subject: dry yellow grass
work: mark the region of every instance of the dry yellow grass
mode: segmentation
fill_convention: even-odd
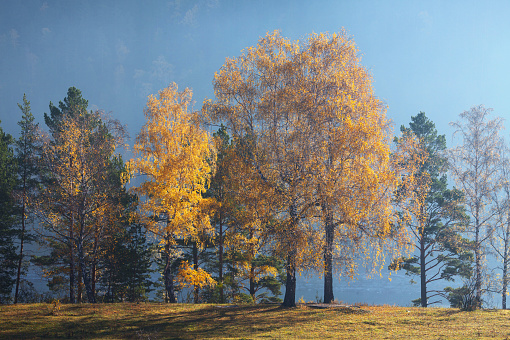
[[[89,339],[329,339],[510,339],[510,312],[501,310],[486,310],[471,312],[463,312],[456,309],[434,308],[427,309],[404,307],[369,306],[358,309],[314,309],[304,306],[286,310],[273,305],[244,305],[236,307],[229,306],[180,304],[174,305],[150,303],[146,304],[122,304],[74,305],[62,305],[59,311],[51,304],[40,304],[0,306],[0,339],[64,339],[68,338]]]

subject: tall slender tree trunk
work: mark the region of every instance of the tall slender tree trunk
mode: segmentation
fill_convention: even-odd
[[[192,250],[193,254],[193,267],[195,271],[198,271],[199,266],[198,263],[198,248],[196,242],[193,242],[193,246]],[[194,302],[195,304],[199,303],[199,287],[196,285],[194,285]]]
[[[74,240],[74,231],[73,233],[74,225],[74,215],[72,218],[71,226],[69,232],[69,270],[70,268],[69,277],[69,291],[70,303],[74,303],[76,302],[75,297],[75,265],[74,256],[73,245],[71,240]]]
[[[82,303],[83,299],[83,284],[82,267],[80,259],[80,257],[78,254],[78,261],[77,266],[78,264],[77,277],[77,302],[78,304]]]
[[[420,270],[421,292],[421,297],[420,299],[422,308],[423,307],[428,307],[427,291],[426,268],[426,252],[425,245],[426,247],[425,241],[423,235],[423,228],[422,231],[420,238]]]
[[[113,289],[112,285],[113,279],[113,272],[114,271],[110,270],[108,276],[109,276],[107,292],[108,292],[107,295],[109,298],[109,302],[113,303],[114,302],[113,293]]]
[[[505,234],[504,243],[503,262],[502,285],[502,309],[507,309],[506,303],[506,299],[508,290],[508,270],[510,253],[510,212],[507,218],[507,224]]]
[[[95,260],[94,260],[91,265],[91,274],[90,272],[91,278],[91,288],[94,295],[94,300],[96,300],[96,274],[97,276],[96,267],[97,265]]]
[[[99,240],[99,233],[97,225],[96,225],[95,229],[93,250],[91,268],[91,282],[92,290],[94,293],[95,299],[96,297],[96,291],[97,269],[98,256]]]
[[[71,206],[71,220],[69,234],[69,249],[70,271],[69,275],[70,293],[70,303],[75,303],[75,290],[74,292],[75,284],[75,268],[73,247],[74,235],[74,227],[75,221],[74,210],[74,206]],[[71,193],[73,192],[74,188],[73,189],[74,184],[71,180]],[[70,170],[72,167],[72,159],[70,162]]]
[[[20,248],[18,264],[17,273],[16,284],[15,291],[14,304],[17,304],[18,300],[21,275],[21,271],[23,259],[24,243],[25,232],[26,226],[25,227],[26,219],[26,173],[23,176],[23,182],[22,213],[22,217],[21,221],[22,227],[20,238]]]
[[[293,203],[289,208],[289,213],[291,221],[289,226],[289,230],[286,231],[287,235],[286,234],[287,252],[287,263],[285,267],[287,274],[287,279],[285,282],[285,294],[282,305],[284,307],[296,307],[296,258],[297,252],[296,247],[291,240],[293,234],[295,233],[298,226],[298,219],[296,207]]]
[[[167,241],[165,246],[166,258],[166,265],[164,271],[164,275],[165,287],[167,298],[167,302],[172,303],[176,303],[175,293],[174,288],[174,280],[171,265],[172,267],[172,257],[170,251],[170,246],[169,237],[167,234]]]
[[[322,206],[324,226],[325,230],[324,262],[324,303],[330,303],[334,301],[333,284],[333,260],[334,232],[334,228],[335,228],[331,212],[326,202],[324,202]]]
[[[420,299],[421,307],[428,307],[427,289],[427,277],[426,262],[427,258],[426,253],[427,242],[425,238],[425,223],[423,219],[425,215],[424,206],[425,205],[421,204],[420,209],[420,214],[418,220],[420,224],[419,228],[419,232],[420,260],[419,259],[420,267],[420,291],[421,289]]]
[[[254,262],[256,254],[255,247],[252,243],[250,249],[250,259],[249,257],[250,264],[249,285],[249,293],[251,297],[253,302],[255,302],[256,301],[255,296],[255,290],[256,286],[255,277],[255,269]],[[250,227],[249,237],[251,241],[254,237],[254,229]]]
[[[170,303],[176,303],[175,293],[173,281],[173,275],[171,270],[170,267],[171,266],[170,259],[167,259],[167,264],[164,272],[165,286],[167,298],[167,302]]]
[[[295,299],[296,291],[296,251],[295,246],[291,240],[287,240],[288,248],[287,252],[286,275],[286,288],[284,298],[282,305],[284,307],[295,307],[296,305]],[[294,233],[297,227],[297,213],[296,208],[293,204],[289,207],[289,211],[291,219],[290,228],[291,230],[286,231],[291,235]]]
[[[508,265],[507,242],[505,242],[505,257],[503,261],[502,285],[502,309],[507,309],[506,304],[506,299],[508,288]]]
[[[249,292],[253,302],[255,303],[256,302],[256,298],[255,293],[256,293],[255,288],[256,290],[255,275],[255,268],[252,260],[252,262],[250,265],[250,273],[249,288]]]
[[[223,276],[223,217],[221,212],[220,211],[219,222],[219,238],[218,242],[219,260],[218,266],[219,265],[218,277],[219,285],[219,295],[220,303],[224,303],[224,297]]]
[[[83,242],[81,239],[77,244],[78,256],[79,260],[80,272],[82,277],[86,292],[87,296],[87,299],[89,303],[95,303],[95,295],[92,289],[90,278],[86,269],[85,258],[85,256],[83,248]]]
[[[80,204],[79,225],[79,232],[76,240],[76,244],[79,264],[79,271],[80,279],[78,280],[79,288],[79,292],[78,297],[80,304],[82,301],[82,281],[85,288],[87,299],[89,303],[95,303],[95,293],[92,289],[90,277],[87,268],[85,257],[84,243],[85,237],[85,217],[83,212],[85,211],[83,199]]]
[[[481,266],[481,258],[480,229],[481,227],[479,223],[478,211],[476,210],[475,221],[475,252],[474,250],[475,256],[475,289],[476,293],[475,298],[476,308],[481,308],[481,298],[482,292],[481,285],[482,287]],[[478,206],[477,209],[478,210]]]

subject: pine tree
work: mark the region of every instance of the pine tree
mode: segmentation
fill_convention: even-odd
[[[86,112],[88,105],[88,100],[83,98],[80,90],[74,87],[70,87],[67,92],[67,96],[65,97],[63,103],[61,100],[57,108],[50,100],[49,108],[50,110],[50,114],[44,113],[44,119],[47,126],[52,134],[56,132],[60,129],[60,122],[64,119],[66,115],[78,115],[82,113]]]
[[[60,103],[60,111],[50,104],[51,116],[45,116],[51,135],[44,140],[40,165],[44,188],[38,196],[37,205],[38,216],[47,232],[45,236],[53,239],[53,244],[63,243],[69,250],[65,258],[68,263],[69,283],[69,301],[75,303],[75,288],[78,288],[77,299],[81,302],[81,283],[83,282],[88,301],[95,302],[95,292],[96,264],[101,238],[110,231],[109,227],[121,207],[119,197],[123,191],[124,165],[115,153],[117,147],[123,144],[124,130],[117,120],[108,119],[101,111],[86,112],[86,101],[82,99],[80,91],[74,88],[70,88],[64,103]]]
[[[152,290],[153,283],[150,279],[152,260],[152,246],[147,242],[144,229],[140,224],[133,224],[108,237],[108,245],[103,246],[104,257],[100,263],[101,275],[100,281],[105,293],[102,299],[106,302],[118,302],[125,301],[132,302],[148,300],[148,295]]]
[[[16,162],[13,150],[14,140],[10,134],[5,134],[0,126],[0,304],[11,302],[11,295],[13,286],[16,281],[15,276],[17,267],[18,257],[16,250],[15,241],[18,236],[18,231],[16,227],[16,215],[18,212],[16,208],[16,203],[12,194],[17,184],[17,169]]]
[[[209,266],[209,272],[217,274],[218,303],[225,303],[224,284],[224,278],[226,259],[225,257],[228,243],[229,230],[232,230],[232,216],[235,205],[233,196],[228,184],[229,157],[232,149],[229,136],[226,131],[226,127],[222,124],[220,128],[213,136],[217,152],[216,171],[212,177],[210,186],[204,196],[213,198],[215,203],[214,214],[210,220],[215,229],[214,243],[216,247],[216,257],[212,257],[216,260],[216,265]]]
[[[401,139],[395,138],[396,143],[404,143],[406,137],[413,136],[417,138],[419,147],[423,150],[425,160],[414,175],[418,184],[414,189],[414,199],[408,207],[406,213],[412,216],[407,222],[410,231],[413,236],[412,245],[419,254],[411,257],[399,259],[393,262],[389,269],[403,269],[410,275],[418,275],[420,279],[421,295],[415,302],[424,307],[441,301],[430,301],[431,297],[446,296],[443,290],[433,290],[429,288],[429,283],[441,280],[453,281],[456,276],[466,277],[470,275],[470,268],[472,255],[469,251],[469,243],[461,235],[462,229],[467,222],[463,201],[464,197],[461,191],[455,188],[448,189],[447,171],[446,140],[444,135],[438,135],[434,123],[427,118],[424,112],[420,112],[417,116],[412,117],[409,127],[402,126],[401,131],[404,137]]]
[[[24,246],[26,241],[30,241],[32,237],[27,231],[27,225],[31,223],[33,219],[32,213],[29,210],[29,201],[34,194],[38,184],[37,177],[37,165],[36,154],[38,150],[37,142],[38,130],[38,125],[34,121],[35,119],[31,112],[30,103],[24,93],[23,100],[23,105],[18,103],[18,106],[22,112],[22,120],[17,123],[21,128],[20,138],[16,142],[16,155],[18,167],[18,174],[19,184],[15,191],[17,202],[20,207],[20,219],[21,229],[19,239],[19,256],[14,301],[15,305],[18,301],[19,289],[22,271],[24,252]]]

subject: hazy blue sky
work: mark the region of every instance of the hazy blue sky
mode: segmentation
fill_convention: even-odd
[[[506,118],[510,117],[509,75],[510,69],[510,1],[238,1],[216,0],[181,1],[146,1],[0,0],[0,120],[5,131],[17,135],[21,113],[17,106],[25,92],[32,104],[32,111],[40,123],[50,101],[56,103],[64,98],[70,85],[79,88],[93,109],[98,108],[110,112],[128,126],[131,136],[135,137],[143,122],[143,110],[147,96],[176,81],[180,88],[192,87],[197,110],[204,98],[213,96],[212,77],[228,56],[238,56],[243,48],[257,44],[258,38],[278,28],[283,35],[294,40],[313,32],[335,32],[344,27],[355,40],[363,57],[362,62],[372,73],[376,95],[387,103],[389,117],[395,121],[395,128],[408,123],[411,116],[423,110],[435,123],[440,133],[446,134],[449,141],[452,132],[448,125],[461,112],[479,103],[494,108],[495,114]]]

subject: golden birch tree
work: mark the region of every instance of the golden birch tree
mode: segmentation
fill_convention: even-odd
[[[287,276],[284,306],[295,305],[295,273],[301,266],[315,262],[325,275],[325,302],[333,300],[332,287],[333,257],[334,249],[350,249],[357,257],[360,251],[380,264],[384,258],[382,250],[393,248],[395,238],[401,239],[403,234],[393,228],[392,219],[391,197],[397,181],[397,175],[390,160],[389,127],[382,104],[373,94],[370,75],[360,64],[354,42],[343,32],[334,35],[312,34],[303,42],[292,42],[273,32],[260,39],[257,46],[248,48],[237,58],[228,58],[222,68],[215,75],[214,83],[216,100],[207,102],[204,109],[214,120],[226,122],[234,138],[251,143],[250,151],[245,156],[246,163],[272,191],[275,198],[272,206],[280,221],[275,240],[276,249],[285,251]],[[318,212],[324,226],[323,241],[323,261],[318,260],[311,243],[318,238],[310,236],[314,229],[312,221]],[[346,259],[345,253],[338,258]]]
[[[239,155],[250,173],[256,175],[258,185],[252,193],[259,195],[256,200],[273,199],[272,207],[274,215],[279,215],[281,229],[276,240],[281,244],[280,251],[285,252],[287,277],[284,305],[291,306],[295,305],[295,291],[298,250],[298,236],[299,222],[305,210],[305,205],[297,206],[307,200],[299,200],[301,195],[309,193],[303,185],[306,163],[300,158],[307,153],[300,153],[295,145],[307,137],[299,132],[299,128],[305,128],[294,121],[296,117],[288,108],[289,88],[285,83],[291,80],[289,73],[292,55],[297,47],[276,33],[264,37],[255,48],[249,48],[238,58],[228,58],[223,67],[216,73],[214,82],[216,101],[206,103],[205,109],[214,120],[225,121],[235,141],[243,144],[243,152]],[[299,164],[291,162],[299,159]]]
[[[144,176],[144,181],[133,190],[142,198],[140,208],[150,231],[156,235],[164,248],[165,260],[164,278],[166,292],[169,302],[176,302],[174,291],[174,272],[172,267],[174,264],[176,239],[196,238],[201,230],[211,230],[209,217],[204,208],[209,202],[203,196],[208,186],[215,157],[208,134],[201,128],[195,114],[191,112],[192,90],[179,91],[175,83],[159,92],[158,96],[150,95],[144,113],[147,120],[137,137],[134,147],[136,158],[129,161],[133,171]],[[195,273],[194,285],[198,285],[198,281],[212,282],[207,273],[184,266],[182,272],[184,277],[189,279]]]
[[[296,81],[292,97],[295,101],[293,110],[306,119],[304,124],[310,128],[310,136],[306,138],[313,143],[309,148],[312,174],[315,184],[315,194],[324,230],[323,267],[324,277],[324,302],[328,303],[333,300],[333,262],[335,257],[345,259],[349,250],[357,258],[371,257],[370,261],[380,265],[384,260],[384,248],[391,247],[394,239],[403,236],[392,230],[391,190],[394,186],[396,175],[390,159],[390,127],[383,104],[373,93],[371,76],[362,65],[355,42],[342,30],[339,34],[312,34],[300,46],[299,53],[295,59]],[[355,267],[352,261],[350,266],[342,266],[351,269],[350,276]]]

